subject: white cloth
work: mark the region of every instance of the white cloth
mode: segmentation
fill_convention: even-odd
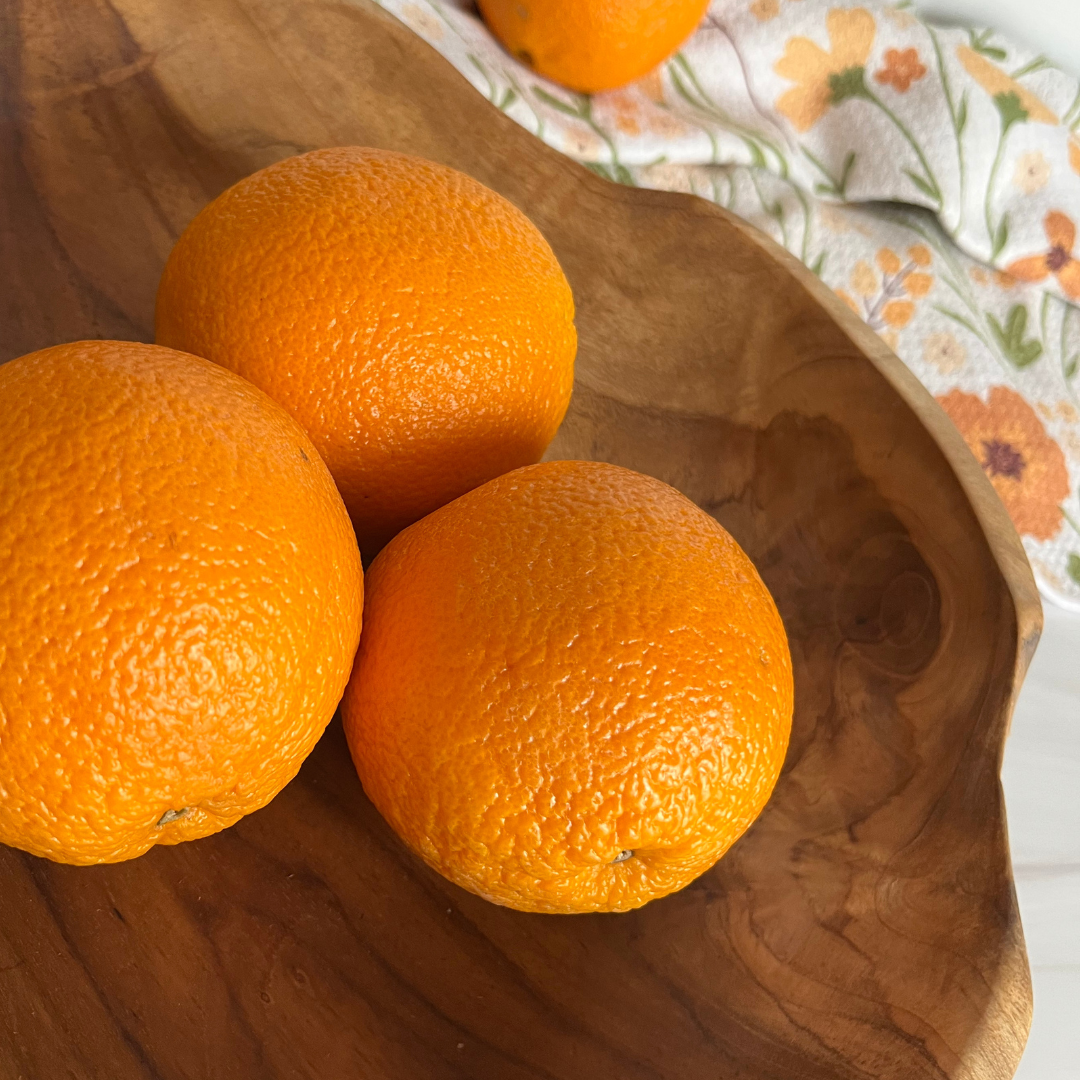
[[[1077,394],[1080,341],[1080,299],[1080,86],[1076,79],[988,31],[933,27],[901,7],[869,2],[848,7],[828,0],[715,0],[700,28],[667,63],[627,89],[590,96],[573,93],[532,73],[502,49],[466,0],[379,0],[439,51],[489,100],[544,141],[616,182],[694,193],[722,204],[771,235],[818,273],[899,355],[951,415],[997,489],[1019,530],[1044,595],[1080,610],[1080,398]]]

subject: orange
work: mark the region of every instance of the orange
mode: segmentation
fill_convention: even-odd
[[[539,459],[565,413],[572,387],[576,342],[571,291],[553,253],[539,231],[507,200],[465,175],[429,161],[371,148],[346,147],[316,151],[279,162],[239,182],[204,209],[184,232],[167,262],[157,299],[157,342],[212,359],[249,379],[281,403],[303,425],[331,470],[351,514],[362,548],[370,554],[401,528],[488,479]]]
[[[139,855],[155,844],[171,844],[217,832],[265,804],[292,778],[336,709],[361,632],[362,570],[349,519],[327,470],[300,426],[259,390],[206,360],[159,347],[126,342],[88,341],[49,348],[0,365],[0,841],[54,860],[82,864],[119,861]]]
[[[619,88],[647,74],[670,55],[693,33],[707,10],[709,0],[478,0],[479,9],[489,27],[510,53],[538,73],[574,90],[590,93]]]
[[[792,673],[786,637],[774,603],[747,556],[723,528],[682,495],[659,481],[608,464],[561,461],[520,469],[474,490],[400,533],[373,562],[366,580],[365,629],[342,709],[346,735],[366,793],[407,846],[452,881],[494,902],[531,912],[625,911],[680,888],[712,865],[757,817],[777,780],[788,742],[792,710]]]

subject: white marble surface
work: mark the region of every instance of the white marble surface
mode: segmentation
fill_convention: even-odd
[[[1046,605],[1046,629],[1018,703],[1006,752],[1003,777],[1017,890],[1033,977],[1035,1008],[1030,1039],[1016,1080],[1080,1080],[1080,617]],[[955,23],[992,26],[1041,52],[1074,74],[1080,74],[1080,0],[915,0],[920,12]]]

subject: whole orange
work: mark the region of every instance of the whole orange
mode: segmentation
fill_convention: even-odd
[[[363,549],[370,554],[399,529],[490,478],[539,459],[561,421],[571,394],[576,343],[571,290],[547,242],[527,218],[504,198],[460,172],[415,157],[369,148],[346,147],[312,152],[279,162],[244,179],[208,205],[185,230],[167,262],[157,298],[156,341],[204,356],[245,376],[281,403],[307,430],[338,484]]]
[[[349,520],[327,469],[299,425],[257,388],[203,359],[154,346],[112,341],[88,341],[49,348],[0,365],[0,841],[56,861],[83,864],[131,859],[156,844],[171,844],[217,832],[267,803],[293,777],[332,716],[347,680],[361,626],[362,568]]]
[[[789,740],[793,689],[787,640],[774,603],[747,556],[724,529],[680,493],[656,480],[607,464],[561,461],[520,469],[474,490],[402,532],[378,556],[368,573],[364,632],[342,708],[346,734],[365,792],[405,843],[445,877],[492,901],[531,912],[624,911],[681,888],[715,862],[758,816],[776,782]]]
[[[510,53],[538,73],[574,90],[590,93],[619,88],[647,74],[670,55],[693,33],[705,14],[709,0],[478,0],[478,7],[490,29]]]

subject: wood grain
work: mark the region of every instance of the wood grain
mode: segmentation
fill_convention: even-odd
[[[335,723],[292,785],[271,806],[223,834],[110,867],[71,869],[0,848],[0,1079],[282,1078],[561,1080],[805,1080],[1009,1078],[1030,1024],[1030,986],[1009,863],[999,771],[1011,705],[1040,628],[1039,604],[1020,544],[980,469],[934,403],[879,341],[788,254],[716,207],[688,197],[614,187],[570,163],[501,116],[431,49],[364,0],[10,0],[0,7],[0,258],[6,287],[0,359],[80,336],[150,339],[155,285],[171,245],[193,213],[232,181],[282,156],[321,145],[364,143],[414,152],[468,171],[524,208],[552,242],[577,294],[580,353],[574,404],[550,456],[601,458],[671,481],[718,517],[751,553],[776,597],[792,639],[798,695],[794,737],[782,780],[763,817],[719,865],[684,891],[629,915],[548,917],[502,910],[452,887],[409,857],[365,799]]]

